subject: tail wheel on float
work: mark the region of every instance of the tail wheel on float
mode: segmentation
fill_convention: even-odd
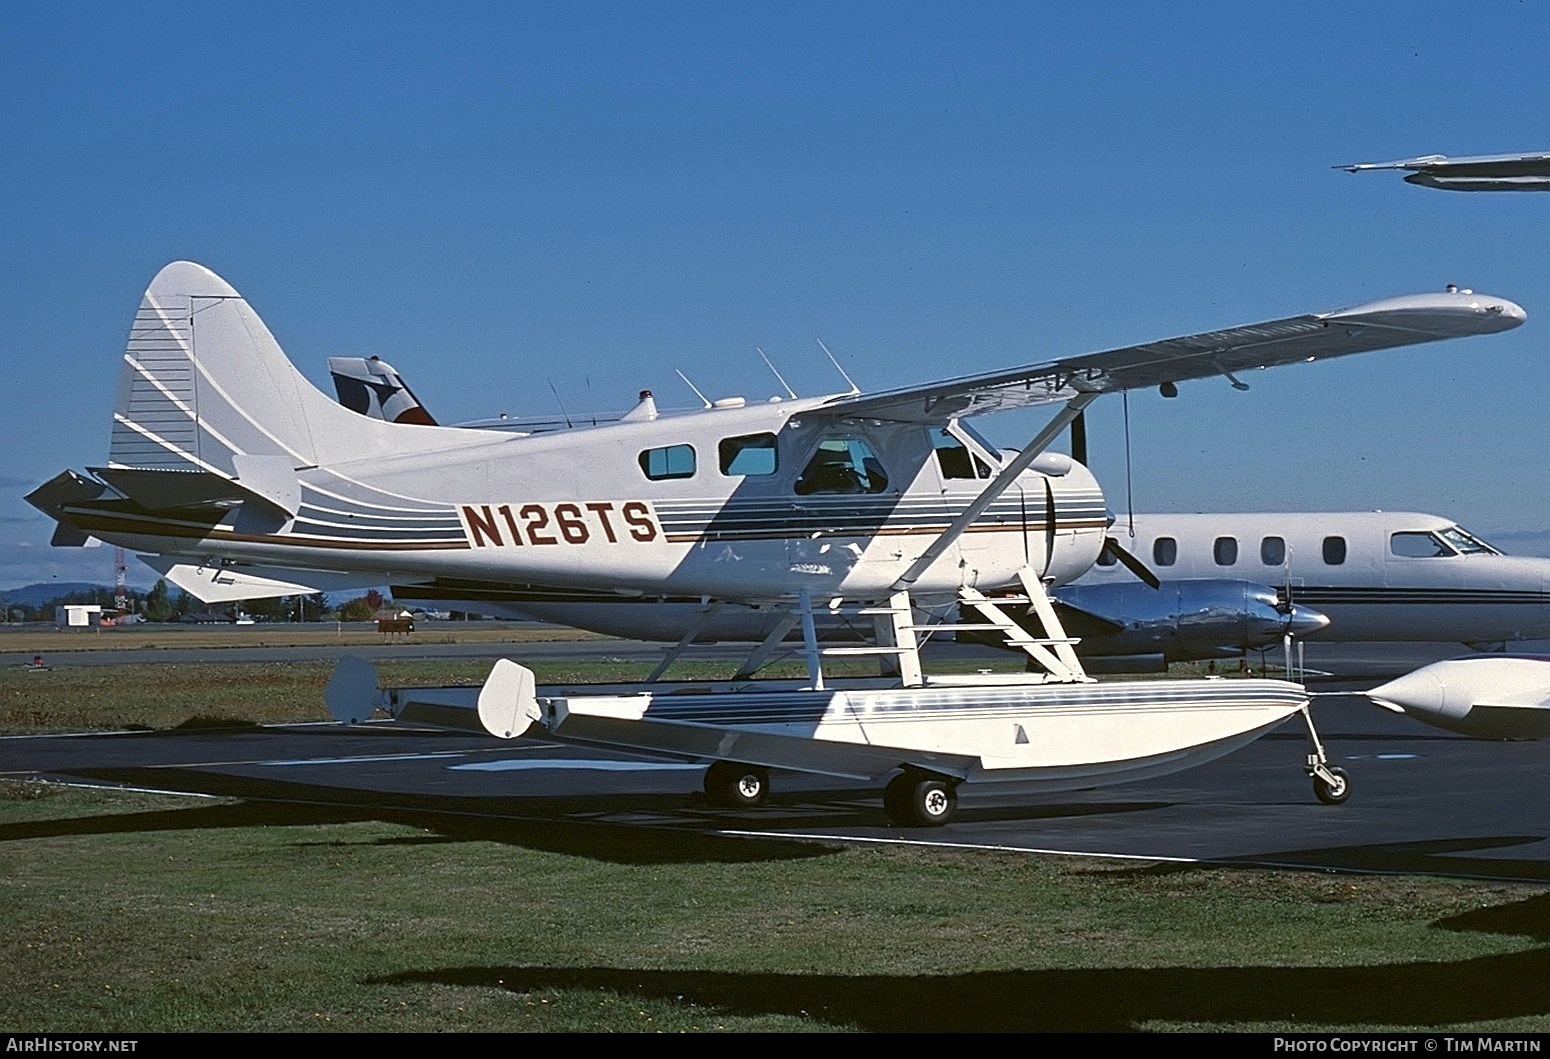
[[[955,785],[945,780],[906,771],[889,782],[884,793],[884,806],[891,820],[901,826],[940,826],[948,822],[956,809],[957,799]]]
[[[711,764],[704,775],[704,791],[713,803],[738,808],[753,808],[763,804],[769,792],[769,781],[768,770],[763,767],[724,761],[718,761]]]

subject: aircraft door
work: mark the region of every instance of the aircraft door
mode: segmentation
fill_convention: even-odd
[[[878,454],[879,447],[860,434],[825,436],[809,454],[792,484],[794,533],[788,537],[787,551],[792,570],[839,582],[861,561],[876,561],[882,549],[875,544],[879,532],[897,502],[898,491]]]

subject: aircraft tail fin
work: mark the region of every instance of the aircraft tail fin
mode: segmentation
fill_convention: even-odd
[[[434,426],[437,422],[391,365],[374,356],[369,358],[353,357],[332,357],[328,359],[329,370],[335,386],[339,404],[363,415],[390,422]]]
[[[147,470],[213,472],[232,479],[240,476],[232,457],[243,454],[287,457],[295,467],[318,462],[304,398],[311,387],[291,366],[271,334],[240,294],[212,271],[191,262],[173,262],[159,272],[146,291],[130,332],[121,375],[109,453],[111,466]]]
[[[360,460],[392,453],[403,445],[403,422],[374,422],[339,405],[313,386],[291,364],[266,326],[242,295],[207,267],[186,261],[169,264],[158,273],[146,291],[129,336],[115,410],[109,457],[110,470],[207,475],[201,490],[219,487],[209,476],[237,482],[284,513],[295,513],[296,471],[311,467]],[[135,480],[135,489],[146,492],[146,482]],[[167,474],[150,477],[172,483]]]

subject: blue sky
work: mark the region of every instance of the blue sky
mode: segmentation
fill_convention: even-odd
[[[0,358],[11,409],[0,467],[0,588],[55,578],[111,580],[111,550],[49,549],[50,526],[20,496],[61,469],[102,462],[127,327],[144,286],[165,262],[185,257],[212,267],[246,295],[303,372],[326,386],[326,356],[377,354],[397,365],[441,420],[625,406],[645,387],[667,407],[696,404],[674,368],[711,396],[778,393],[757,345],[803,395],[844,388],[813,340],[821,338],[863,388],[878,388],[1459,284],[1518,300],[1531,320],[1510,334],[1256,374],[1247,394],[1214,379],[1130,399],[1131,489],[1137,510],[1413,509],[1449,515],[1512,550],[1545,551],[1550,503],[1537,474],[1550,434],[1545,415],[1550,195],[1462,194],[1409,187],[1394,174],[1347,175],[1332,165],[1436,152],[1458,155],[1550,148],[1550,6],[1526,2],[1408,3],[1026,5],[885,3],[401,4],[12,4],[0,18]],[[1117,512],[1127,505],[1121,400],[1109,396],[1090,413],[1094,465]],[[1031,422],[995,416],[976,425],[1007,446],[1025,441]]]

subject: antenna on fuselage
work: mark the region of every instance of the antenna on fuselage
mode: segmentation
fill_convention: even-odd
[[[850,394],[855,395],[861,393],[860,389],[843,369],[837,360],[820,339],[814,339],[846,382],[850,387]]]
[[[797,395],[765,354],[761,347],[756,346],[756,351],[760,357],[775,376],[790,398],[794,400],[797,399]]]
[[[695,386],[681,370],[674,369],[676,373],[702,402],[705,409],[709,409],[713,407],[713,403]]]
[[[559,405],[568,428],[573,428],[573,424],[566,408],[551,377],[547,381]]]

